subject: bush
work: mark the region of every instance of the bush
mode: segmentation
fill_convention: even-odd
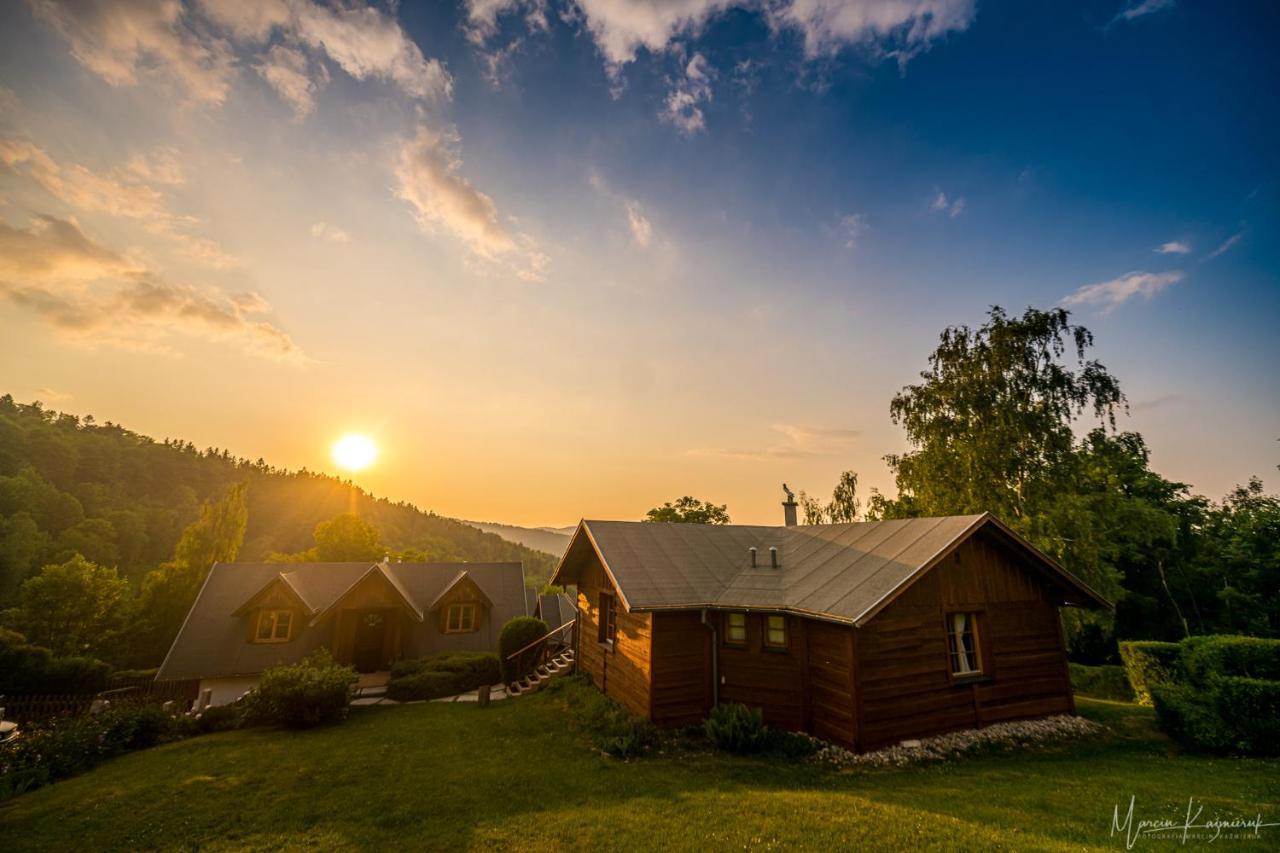
[[[508,657],[544,636],[551,630],[543,620],[532,617],[514,617],[504,626],[500,635],[499,648],[502,682],[509,684],[525,676],[532,668],[532,664],[536,657],[532,652],[524,656],[525,660],[509,661]]]
[[[399,662],[393,666],[387,689],[388,698],[398,701],[425,700],[445,697],[473,690],[481,686],[500,682],[500,670],[497,656],[491,653],[477,652],[448,652],[428,658]]]
[[[153,681],[158,673],[158,668],[145,669],[117,670],[110,673],[106,680],[107,688],[131,685],[140,682],[146,682]]]
[[[1110,700],[1130,702],[1134,701],[1134,693],[1125,669],[1121,666],[1090,666],[1082,664],[1069,663],[1071,683],[1075,693]]]
[[[743,754],[758,752],[767,745],[769,736],[763,721],[763,714],[760,708],[750,708],[737,702],[715,706],[705,723],[706,736],[719,748],[731,752]]]
[[[240,703],[212,706],[206,708],[193,719],[197,732],[204,734],[231,730],[241,727],[246,721],[245,705]]]
[[[471,688],[462,687],[463,683],[457,673],[442,671],[425,670],[399,679],[392,679],[387,686],[387,697],[395,701],[429,700],[455,695]]]
[[[1159,727],[1173,739],[1185,747],[1197,751],[1222,751],[1228,748],[1230,739],[1211,703],[1198,691],[1185,685],[1159,684],[1150,689]]]
[[[565,698],[571,723],[576,728],[586,733],[594,746],[606,753],[624,759],[640,755],[651,749],[659,740],[657,728],[648,720],[634,714],[590,685],[590,679],[582,674],[553,680],[541,693]]]
[[[821,748],[820,742],[814,738],[804,734],[772,728],[767,728],[766,751],[785,758],[803,758],[813,755]]]
[[[247,720],[254,722],[275,723],[294,728],[302,728],[342,721],[346,716],[357,676],[352,668],[337,664],[327,650],[321,649],[299,663],[271,667],[264,671],[258,686],[245,700]]]
[[[1120,643],[1120,654],[1137,703],[1148,707],[1153,704],[1152,687],[1173,683],[1180,679],[1180,659],[1181,648],[1179,644],[1154,641],[1130,641]]]
[[[1280,680],[1268,680],[1231,676],[1224,676],[1217,681],[1213,693],[1214,707],[1219,718],[1230,749],[1252,755],[1280,755]]]
[[[1280,640],[1241,636],[1201,636],[1188,638],[1181,643],[1181,663],[1189,683],[1207,687],[1216,677],[1227,676],[1280,681]]]
[[[110,667],[106,663],[87,657],[55,658],[49,649],[28,643],[22,635],[12,631],[0,629],[0,695],[96,694],[104,689]]]

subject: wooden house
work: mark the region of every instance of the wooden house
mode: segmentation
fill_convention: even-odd
[[[1110,607],[1098,594],[989,514],[795,527],[793,504],[785,527],[581,521],[551,583],[577,586],[579,614],[577,664],[607,695],[662,726],[698,723],[718,703],[736,702],[761,708],[767,725],[808,733],[859,752],[908,739],[999,722],[1075,711],[1059,620],[1059,606]]]

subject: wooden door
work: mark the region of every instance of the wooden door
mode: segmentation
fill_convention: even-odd
[[[384,612],[375,609],[358,613],[353,648],[353,664],[358,672],[374,672],[385,668],[386,663],[384,650],[387,625],[387,618]]]

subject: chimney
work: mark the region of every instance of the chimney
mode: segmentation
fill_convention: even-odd
[[[777,570],[778,566],[778,555],[777,548],[772,545],[769,549],[770,553],[771,567]]]
[[[750,565],[753,569],[757,567],[757,548],[753,546],[749,548],[750,556]]]
[[[786,495],[786,499],[782,504],[784,511],[784,522],[786,526],[797,526],[797,504],[794,499],[794,494],[783,482],[783,488]]]

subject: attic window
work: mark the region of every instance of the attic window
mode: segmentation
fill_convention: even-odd
[[[969,612],[947,614],[947,622],[951,673],[955,676],[972,676],[981,674],[979,639],[977,628],[977,614]]]
[[[464,633],[477,631],[475,613],[476,607],[474,603],[456,603],[449,606],[446,618],[445,633]]]
[[[291,639],[292,619],[292,612],[288,610],[263,610],[259,613],[254,642],[259,643],[279,643],[286,642]]]

